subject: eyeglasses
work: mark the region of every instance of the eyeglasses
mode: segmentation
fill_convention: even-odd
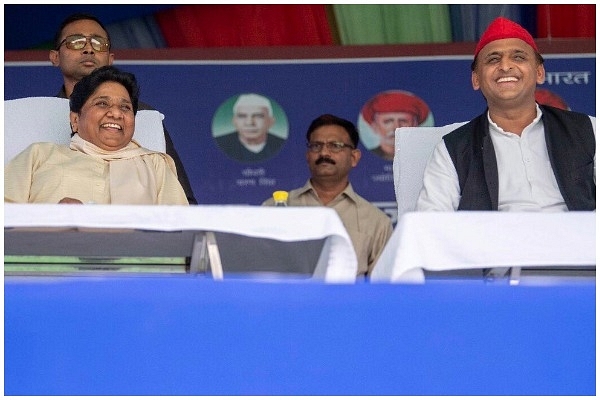
[[[98,52],[104,52],[108,51],[110,47],[110,43],[108,39],[100,36],[86,36],[77,34],[68,36],[60,42],[56,49],[57,50],[61,47],[63,42],[67,48],[73,50],[80,50],[86,47],[88,41],[89,41],[93,49]]]
[[[355,147],[351,145],[341,142],[334,141],[332,142],[307,142],[307,146],[310,151],[316,153],[320,152],[324,146],[330,151],[334,153],[340,152],[345,148],[355,149]]]

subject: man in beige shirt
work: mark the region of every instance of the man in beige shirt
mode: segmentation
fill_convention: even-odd
[[[386,214],[355,192],[349,180],[349,173],[358,163],[361,157],[361,152],[357,147],[359,136],[357,129],[351,122],[333,115],[325,114],[313,120],[307,132],[307,147],[306,158],[312,176],[303,187],[290,191],[287,204],[291,206],[326,206],[335,209],[349,234],[358,258],[358,276],[369,275],[393,231],[391,220]],[[264,201],[262,205],[274,205],[273,198]]]

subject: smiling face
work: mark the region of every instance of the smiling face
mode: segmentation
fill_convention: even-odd
[[[472,74],[472,85],[475,90],[481,90],[488,103],[489,109],[508,109],[531,105],[535,100],[536,85],[544,82],[545,72],[543,64],[539,63],[533,48],[522,40],[511,38],[492,41],[482,48],[477,57],[476,67]]]
[[[71,111],[70,118],[73,131],[77,132],[81,138],[105,150],[113,151],[123,148],[130,142],[135,130],[135,116],[129,94],[124,86],[115,82],[109,81],[101,84],[86,101],[79,114]]]

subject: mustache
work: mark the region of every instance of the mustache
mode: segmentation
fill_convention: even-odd
[[[336,164],[334,160],[328,157],[320,157],[316,160],[315,164],[318,165],[322,163],[329,163],[333,165],[335,165]]]

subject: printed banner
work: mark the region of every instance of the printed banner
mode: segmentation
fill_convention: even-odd
[[[395,220],[396,212],[392,167],[393,131],[397,126],[438,126],[472,119],[486,110],[482,94],[473,90],[471,84],[470,57],[431,56],[415,58],[298,60],[212,61],[116,61],[115,65],[136,75],[141,88],[140,99],[156,108],[166,116],[164,121],[186,170],[196,197],[201,204],[260,204],[277,190],[290,190],[303,185],[310,175],[306,162],[306,131],[311,121],[321,114],[330,113],[350,120],[359,127],[362,158],[351,174],[352,185],[358,193],[381,208]],[[595,54],[574,55],[546,55],[546,81],[540,87],[539,100],[595,116]],[[33,96],[55,96],[63,83],[58,68],[36,62],[4,63],[5,99]],[[377,117],[376,111],[385,110],[390,117],[385,120]],[[241,146],[238,137],[243,137],[246,146]],[[258,137],[268,137],[267,141],[259,142]],[[256,109],[265,109],[269,112],[257,113]]]

